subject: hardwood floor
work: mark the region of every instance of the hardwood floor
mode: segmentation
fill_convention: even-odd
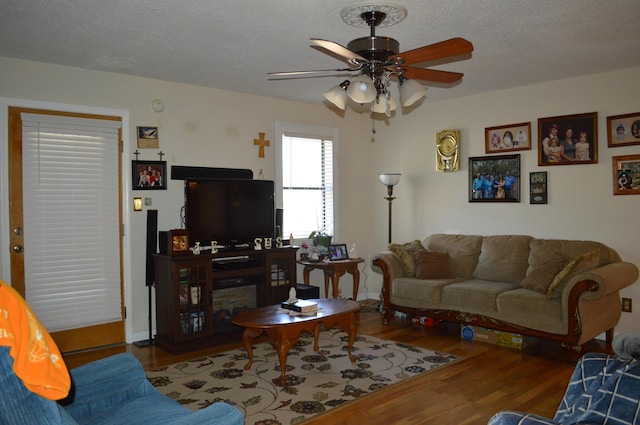
[[[395,318],[390,325],[383,326],[381,316],[373,306],[363,307],[360,314],[358,332],[461,356],[464,360],[376,393],[307,421],[304,425],[317,425],[330,423],[336,425],[358,424],[465,425],[485,424],[494,413],[500,410],[521,410],[552,418],[560,402],[574,366],[568,352],[555,343],[539,340],[522,351],[479,342],[461,340],[458,324],[446,323],[430,328],[415,327],[409,319]],[[132,352],[147,369],[242,346],[240,340],[217,347],[174,356],[155,346],[143,347],[128,345],[65,355],[65,360],[70,368],[123,351]],[[589,351],[605,351],[604,342],[593,340],[585,347]]]

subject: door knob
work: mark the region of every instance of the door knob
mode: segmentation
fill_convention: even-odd
[[[24,249],[22,245],[17,245],[13,246],[14,253],[21,253],[25,250]]]

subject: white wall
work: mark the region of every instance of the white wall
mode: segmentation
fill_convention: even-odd
[[[339,241],[363,247],[362,254],[368,254],[364,248],[370,246],[371,226],[367,216],[350,214],[360,211],[363,205],[370,205],[368,187],[370,141],[366,121],[352,112],[348,119],[343,119],[324,106],[287,101],[155,80],[34,62],[0,58],[0,97],[127,110],[130,114],[130,149],[122,155],[125,162],[135,159],[137,125],[159,127],[160,149],[140,149],[140,160],[159,160],[158,151],[164,152],[168,167],[175,165],[241,168],[250,168],[257,179],[261,169],[266,179],[273,179],[275,175],[274,122],[281,121],[335,127],[339,132],[337,171],[340,181],[337,200],[339,232],[335,236]],[[127,210],[126,214],[131,222],[130,276],[125,276],[132,288],[129,313],[133,339],[146,339],[148,326],[147,291],[145,284],[145,249],[146,213]],[[168,180],[168,191],[131,191],[125,195],[131,203],[133,196],[151,197],[152,206],[146,208],[158,209],[158,228],[164,230],[181,227],[180,211],[183,201],[182,181]],[[252,143],[261,131],[272,144],[265,149],[265,158],[258,158],[258,147]],[[162,99],[166,107],[162,113],[155,113],[150,106],[154,98]],[[312,272],[313,282],[323,282],[319,272]],[[343,292],[345,296],[351,295],[351,285],[344,285]],[[7,245],[3,244],[0,248],[1,255],[8,257]],[[8,203],[5,199],[2,214],[6,218]],[[6,280],[9,270],[0,270]]]
[[[640,145],[624,147],[607,148],[606,116],[639,112],[640,85],[638,79],[640,68],[629,70],[524,87],[432,103],[427,101],[407,115],[399,115],[391,119],[390,126],[378,126],[372,164],[373,174],[384,171],[402,172],[403,176],[394,190],[393,217],[393,239],[398,242],[424,238],[430,234],[440,232],[489,235],[494,234],[527,234],[535,237],[600,241],[616,249],[623,259],[640,266],[640,196],[613,196],[612,156],[640,154]],[[532,123],[533,150],[521,152],[522,194],[520,203],[468,203],[468,156],[485,156],[484,128],[528,121]],[[538,118],[584,113],[598,112],[598,163],[566,166],[537,166]],[[435,171],[435,145],[436,133],[445,129],[461,129],[461,170],[453,173],[439,173]],[[386,228],[387,216],[386,201],[382,200],[385,190],[372,175],[370,186],[372,192],[380,196],[372,196],[373,223],[380,223],[380,230],[375,233],[375,245],[382,249],[387,243]],[[549,184],[547,205],[529,205],[528,174],[534,171],[547,171]],[[640,285],[636,283],[624,290],[622,295],[634,299],[634,313],[623,313],[617,331],[637,329],[640,322]],[[379,275],[374,275],[371,287],[379,287],[381,281]]]
[[[405,241],[424,237],[433,232],[451,232],[485,234],[529,234],[533,236],[597,240],[614,247],[625,260],[640,264],[638,216],[640,196],[612,196],[611,155],[640,154],[640,146],[607,149],[605,130],[605,116],[638,111],[639,86],[637,79],[640,69],[581,78],[432,103],[428,100],[407,115],[399,114],[386,122],[376,122],[376,135],[372,138],[370,117],[347,111],[344,119],[321,104],[314,105],[122,75],[40,63],[0,58],[0,97],[129,110],[131,149],[122,156],[127,161],[134,159],[136,125],[159,126],[160,146],[169,165],[251,168],[256,177],[261,169],[266,179],[274,178],[274,121],[285,121],[339,128],[338,160],[338,242],[356,243],[360,255],[368,260],[371,254],[385,248],[387,240],[387,215],[386,190],[376,176],[381,172],[401,172],[404,176],[394,192],[394,241]],[[533,137],[537,138],[537,118],[594,111],[599,113],[599,163],[592,165],[537,167],[537,150],[521,152],[523,176],[537,170],[549,172],[549,205],[528,205],[528,186],[523,181],[523,197],[519,204],[468,203],[467,157],[484,155],[484,127],[531,121]],[[130,319],[134,339],[145,339],[147,335],[147,290],[144,285],[146,214],[125,211],[131,223],[131,273],[127,278],[132,287]],[[135,196],[152,197],[153,208],[159,210],[159,230],[181,227],[182,184],[169,180],[167,191],[131,191],[126,194],[129,201]],[[460,129],[462,133],[462,170],[447,174],[435,173],[435,133],[448,128]],[[359,297],[378,298],[382,280],[366,266],[361,277]],[[634,299],[634,314],[624,314],[618,330],[631,330],[640,318],[640,287],[637,283],[623,294]],[[252,142],[262,131],[273,144],[266,148],[266,158],[258,158],[258,149]],[[165,110],[158,114],[151,109],[151,101],[156,98],[164,100]],[[157,160],[158,150],[141,150],[140,159]],[[350,276],[345,276],[341,285],[343,295],[351,296]],[[319,272],[312,272],[312,279],[317,285],[323,281]],[[8,247],[2,244],[0,254],[6,256]]]

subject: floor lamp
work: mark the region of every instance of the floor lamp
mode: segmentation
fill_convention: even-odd
[[[401,175],[400,173],[385,173],[379,175],[380,180],[383,184],[387,186],[387,194],[388,196],[384,198],[388,201],[388,243],[390,244],[392,241],[392,201],[396,198],[392,196],[393,194],[393,187],[399,182]]]

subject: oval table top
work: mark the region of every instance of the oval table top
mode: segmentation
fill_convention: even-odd
[[[281,305],[274,305],[243,311],[237,314],[232,318],[232,322],[239,326],[250,328],[266,329],[275,327],[298,324],[303,322],[321,320],[328,317],[359,311],[360,306],[356,301],[341,299],[332,299],[322,298],[308,300],[318,303],[318,313],[311,315],[291,315],[287,312],[281,312]]]

